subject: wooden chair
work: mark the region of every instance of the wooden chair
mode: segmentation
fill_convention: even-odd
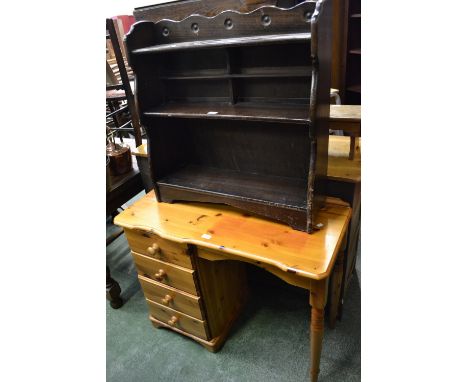
[[[109,129],[112,131],[117,131],[121,134],[126,133],[134,134],[136,147],[142,144],[142,137],[141,128],[136,108],[135,99],[128,75],[122,52],[114,23],[112,19],[106,19],[106,30],[107,28],[106,38],[111,41],[111,45],[115,55],[116,62],[118,66],[121,82],[119,83],[108,62],[106,62],[106,75],[107,79],[111,84],[106,85],[106,100],[110,113],[106,115],[106,120],[109,120],[109,124],[114,125]],[[124,122],[122,117],[125,113],[129,113],[130,117],[128,121]],[[126,100],[126,104],[121,103]]]
[[[134,135],[136,147],[142,144],[142,136],[140,124],[136,109],[135,101],[133,92],[114,23],[112,19],[106,19],[106,26],[107,31],[106,38],[110,40],[118,68],[118,76],[114,72],[109,64],[106,60],[106,101],[109,112],[106,115],[106,120],[110,126],[109,129],[119,134],[121,139],[123,133]],[[144,189],[140,173],[136,161],[133,161],[131,171],[125,174],[110,177],[110,188],[107,193],[106,198],[106,215],[115,216],[122,205],[134,196]],[[122,306],[123,301],[120,295],[121,290],[119,284],[112,278],[109,267],[106,267],[106,296],[109,301],[112,308],[117,309]],[[106,238],[107,246],[124,232],[120,229],[111,236]],[[117,77],[121,78],[119,82]]]

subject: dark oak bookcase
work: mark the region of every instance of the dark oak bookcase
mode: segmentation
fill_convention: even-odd
[[[162,20],[158,22],[146,21],[136,22],[126,38],[129,61],[135,74],[138,105],[141,121],[147,132],[151,172],[157,198],[161,202],[192,201],[225,203],[255,214],[282,221],[297,229],[312,232],[314,224],[314,212],[323,202],[323,183],[327,167],[331,37],[329,4],[319,1],[308,1],[287,9],[267,5],[248,13],[225,11],[213,17],[193,15],[180,21]]]

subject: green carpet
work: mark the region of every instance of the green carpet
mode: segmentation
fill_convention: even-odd
[[[213,354],[194,341],[165,329],[154,329],[148,318],[148,309],[141,290],[126,239],[123,235],[107,247],[107,264],[110,268],[112,276],[121,285],[124,304],[119,310],[112,309],[107,302],[107,381],[133,381],[143,382],[156,381],[199,382],[218,381],[309,381],[309,333],[310,311],[307,291],[291,286],[262,270],[249,265],[248,270],[250,293],[249,302],[233,328],[223,348],[217,353]],[[333,331],[326,327],[324,338],[321,364],[320,381],[360,381],[360,285],[355,273],[345,302],[343,319]],[[108,220],[107,227],[108,232],[115,229]]]

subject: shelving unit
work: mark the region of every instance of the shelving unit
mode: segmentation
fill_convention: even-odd
[[[344,15],[345,19],[344,36],[344,53],[343,51],[344,63],[343,68],[345,72],[342,77],[344,80],[344,100],[346,104],[361,104],[361,17],[361,4],[360,0],[345,0],[344,3],[345,10]]]
[[[330,72],[330,13],[327,6],[320,1],[307,1],[289,9],[266,6],[247,14],[225,11],[214,17],[194,15],[180,21],[162,20],[158,22],[142,21],[135,24],[126,39],[130,62],[136,76],[138,101],[141,119],[148,134],[152,175],[158,201],[197,201],[229,204],[252,213],[283,221],[295,228],[311,232],[314,224],[314,211],[320,207],[323,200],[323,180],[326,175],[327,161]],[[318,45],[313,44],[315,33],[318,37]]]

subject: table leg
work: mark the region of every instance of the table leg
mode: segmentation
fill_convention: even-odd
[[[106,267],[106,297],[110,302],[111,307],[115,309],[119,308],[123,305],[123,301],[120,296],[121,289],[119,285],[111,276],[109,267]]]
[[[330,294],[328,323],[330,328],[334,329],[336,325],[336,321],[340,304],[341,291],[342,287],[344,271],[344,252],[340,251],[335,262],[333,273],[331,277],[331,281]]]
[[[310,292],[311,318],[310,336],[311,344],[311,382],[317,382],[318,380],[321,353],[324,330],[324,309],[327,301],[328,283],[328,279],[323,280],[312,280]]]
[[[349,160],[354,160],[356,155],[359,152],[360,148],[359,143],[359,139],[358,141],[359,136],[355,136],[353,133],[350,137],[350,143]]]

